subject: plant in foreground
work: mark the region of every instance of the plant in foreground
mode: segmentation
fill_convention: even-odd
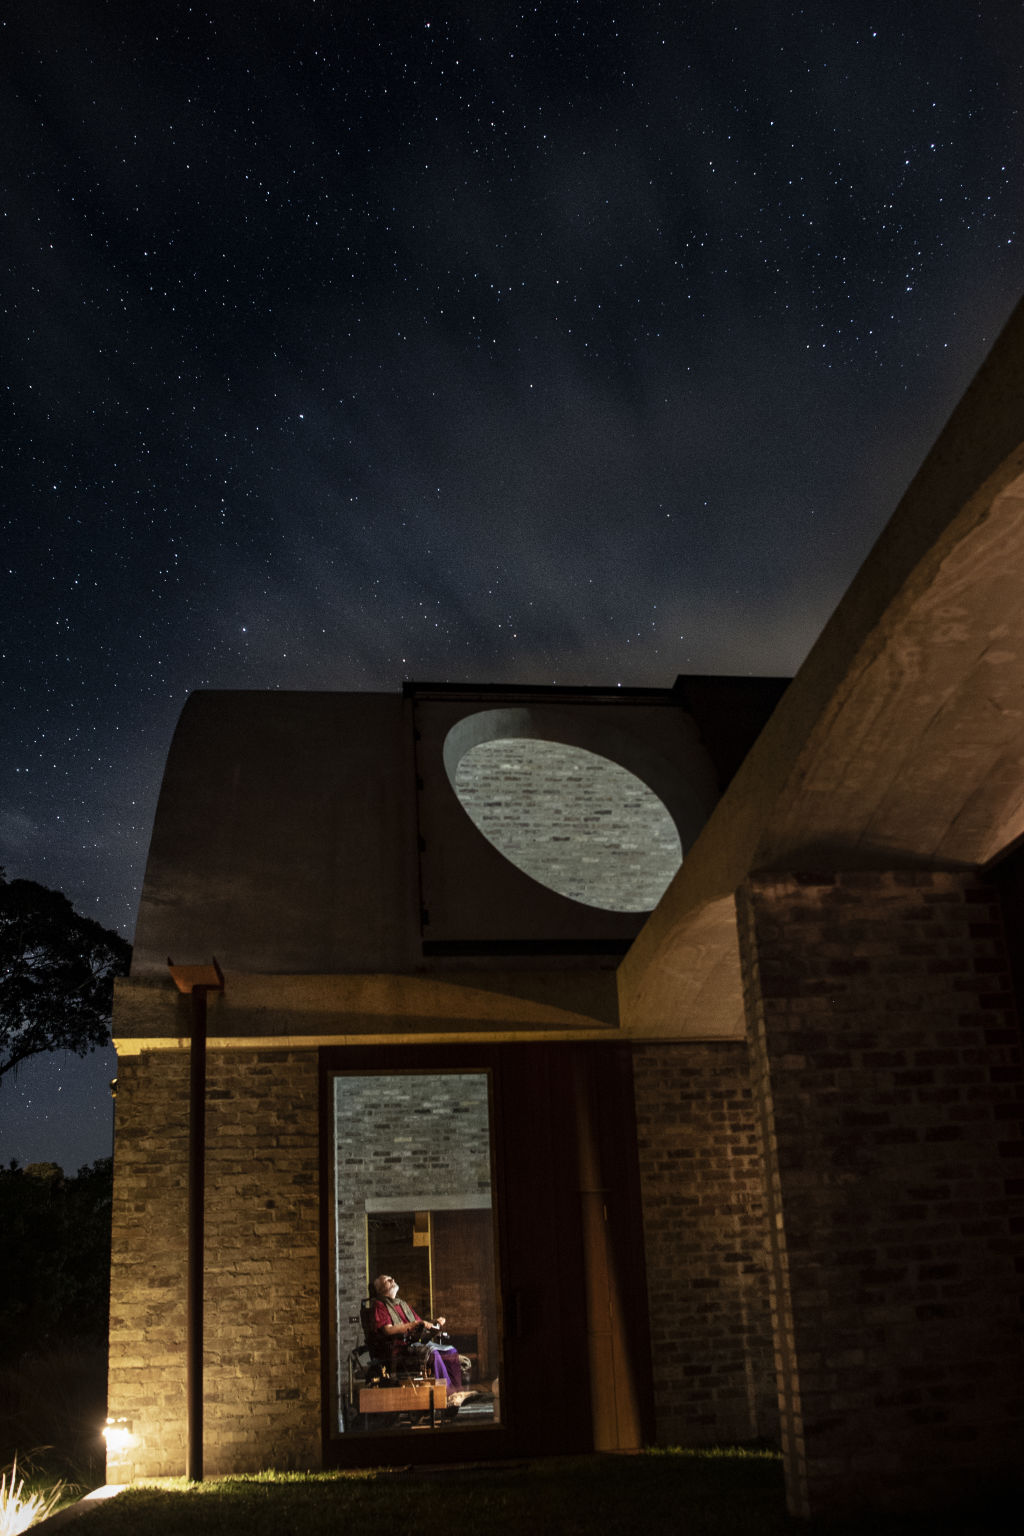
[[[37,1490],[26,1493],[23,1478],[19,1479],[17,1473],[17,1462],[16,1457],[9,1471],[0,1475],[0,1536],[19,1536],[33,1525],[53,1512],[63,1493],[63,1484],[59,1483],[47,1492]]]

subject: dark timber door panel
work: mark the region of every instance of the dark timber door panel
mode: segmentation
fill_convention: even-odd
[[[517,1454],[570,1453],[589,1450],[592,1442],[584,1289],[583,1252],[577,1188],[572,1088],[567,1052],[555,1046],[508,1047],[502,1054],[496,1117],[500,1151],[497,1163],[501,1204],[505,1345],[509,1424]]]

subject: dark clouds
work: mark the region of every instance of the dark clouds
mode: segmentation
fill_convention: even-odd
[[[0,126],[7,149],[0,340],[7,427],[0,596],[0,862],[68,892],[82,909],[130,934],[162,762],[178,710],[194,687],[394,688],[410,677],[668,685],[679,670],[791,672],[800,662],[1001,325],[1020,289],[1022,14],[1018,4],[770,7],[748,3],[677,5],[414,6],[13,4],[5,10]]]

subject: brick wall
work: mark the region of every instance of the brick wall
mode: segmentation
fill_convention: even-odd
[[[209,1473],[320,1465],[320,1387],[317,1052],[216,1051],[208,1057],[205,1324],[205,1468]],[[185,1452],[185,1307],[187,1219],[188,1053],[162,1051],[125,1058],[119,1068],[115,1170],[109,1413],[132,1419],[135,1439],[126,1468],[109,1468],[111,1477],[177,1475],[183,1471]]]
[[[635,775],[607,758],[563,743],[527,738],[493,740],[476,745],[459,761],[454,782],[457,795],[472,820],[509,860],[539,882],[570,898],[606,910],[636,912],[653,910],[683,858],[679,834],[665,805]]]
[[[188,1105],[188,1053],[160,1052],[123,1057],[119,1062],[113,1194],[108,1414],[130,1420],[136,1443],[116,1460],[108,1455],[108,1481],[121,1482],[136,1476],[182,1475],[185,1467],[185,1370]]]
[[[657,1442],[691,1445],[775,1438],[779,1424],[770,1321],[760,1145],[755,1120],[747,1048],[743,1041],[640,1046],[634,1053],[634,1074],[649,1301]]]
[[[207,1138],[206,1419],[208,1472],[317,1467],[321,1457],[318,1060],[316,1051],[213,1052],[210,1058]]]
[[[773,1254],[775,1324],[782,1375],[783,1439],[791,1508],[816,1515],[868,1503],[896,1506],[969,1495],[1019,1463],[1022,1423],[1020,1297],[1023,1260],[1020,1038],[1010,994],[996,892],[967,874],[944,872],[854,873],[818,877],[760,876],[739,893],[740,932],[758,1097],[765,1128]]]

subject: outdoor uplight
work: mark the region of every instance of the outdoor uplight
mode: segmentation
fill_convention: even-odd
[[[107,1419],[103,1432],[109,1452],[114,1456],[127,1450],[134,1444],[133,1424],[131,1420],[123,1417]]]

